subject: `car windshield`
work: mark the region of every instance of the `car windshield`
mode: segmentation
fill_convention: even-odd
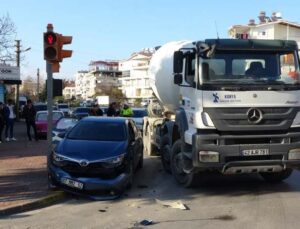
[[[56,130],[57,129],[63,130],[74,126],[78,121],[77,119],[63,118],[61,119],[60,119],[56,126]]]
[[[38,115],[37,113],[36,121],[47,121],[48,113],[39,113]],[[64,116],[60,113],[56,112],[53,113],[53,119],[51,120],[56,121],[63,117]]]
[[[70,131],[67,137],[69,139],[83,140],[102,141],[124,141],[126,138],[126,130],[125,123],[106,122],[90,121],[81,121]]]
[[[147,110],[134,110],[133,108],[133,116],[131,117],[141,118],[147,116]]]
[[[218,84],[226,85],[230,84],[249,85],[292,85],[299,84],[299,67],[297,61],[296,53],[290,52],[266,52],[268,51],[260,52],[258,51],[254,53],[249,52],[245,53],[241,52],[237,53],[229,52],[216,53],[212,58],[206,59],[201,59],[200,63],[202,66],[207,65],[208,69],[208,76],[203,75],[203,84],[211,85]]]
[[[58,106],[59,109],[64,108],[62,109],[69,108],[68,105],[58,105]]]

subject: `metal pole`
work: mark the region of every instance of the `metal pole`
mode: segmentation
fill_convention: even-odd
[[[50,156],[52,152],[52,136],[53,122],[52,124],[53,116],[53,79],[52,64],[48,62],[46,62],[47,78],[47,100],[48,120],[47,126],[48,126],[47,130],[47,134],[48,152],[48,158],[47,163],[49,166]],[[50,24],[48,24],[47,28],[47,32],[49,32],[53,31],[53,26]]]
[[[16,40],[16,59],[17,67],[21,68],[20,67],[20,52],[21,54],[20,47],[20,40]],[[16,120],[19,121],[19,84],[17,84],[16,91]]]
[[[37,91],[38,101],[40,101],[40,98],[39,85],[40,87],[39,83],[40,79],[39,78],[40,74],[39,76],[39,67],[37,70]]]

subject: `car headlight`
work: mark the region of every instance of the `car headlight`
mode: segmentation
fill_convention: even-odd
[[[298,112],[293,121],[292,125],[291,126],[292,128],[299,127],[300,127],[300,112]]]
[[[58,166],[63,166],[65,161],[67,160],[67,158],[54,152],[52,153],[52,157],[53,161],[52,159],[53,164],[54,164]]]
[[[114,157],[106,159],[102,161],[102,165],[106,168],[112,168],[120,166],[123,162],[125,157],[125,154],[124,154]]]

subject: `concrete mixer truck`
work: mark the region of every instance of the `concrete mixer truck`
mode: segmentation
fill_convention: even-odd
[[[293,170],[300,167],[300,84],[298,47],[295,41],[272,40],[208,39],[203,41],[192,42],[188,41],[172,42],[160,47],[153,56],[150,62],[149,73],[152,88],[162,108],[162,116],[150,116],[144,119],[144,129],[143,133],[145,153],[152,154],[155,150],[161,155],[161,159],[164,169],[172,174],[178,183],[186,187],[190,187],[196,184],[200,174],[204,174],[208,171],[217,171],[224,174],[258,173],[267,181],[278,182],[288,178]]]

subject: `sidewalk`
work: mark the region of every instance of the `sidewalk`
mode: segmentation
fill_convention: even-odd
[[[17,139],[17,142],[3,142],[0,146],[0,214],[13,208],[25,209],[25,207],[37,202],[54,193],[47,190],[47,173],[46,169],[47,159],[46,161],[47,144],[47,140],[31,141],[31,142],[27,140],[26,129],[25,122],[15,122],[14,134]]]

